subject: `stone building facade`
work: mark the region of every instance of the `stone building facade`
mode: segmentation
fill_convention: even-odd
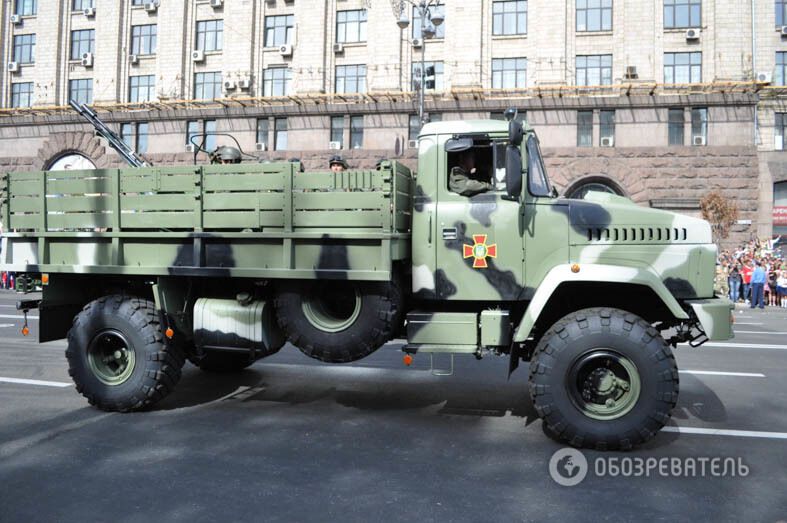
[[[194,156],[186,150],[189,133],[208,131],[233,135],[245,151],[264,159],[302,158],[308,169],[322,168],[337,145],[355,167],[371,167],[379,157],[398,157],[416,167],[414,141],[419,127],[417,86],[421,59],[435,67],[435,88],[426,90],[426,113],[442,120],[498,117],[507,107],[516,107],[539,134],[554,181],[562,193],[577,194],[590,184],[629,196],[640,204],[697,214],[700,197],[715,189],[736,200],[742,213],[732,241],[787,232],[773,221],[774,208],[787,207],[787,162],[784,157],[787,99],[782,96],[787,77],[787,40],[780,27],[787,24],[783,0],[446,0],[440,9],[445,18],[435,38],[422,40],[410,4],[404,6],[411,26],[400,31],[390,0],[14,0],[0,3],[0,50],[5,64],[0,73],[0,165],[4,170],[49,168],[74,154],[100,168],[122,163],[77,116],[63,108],[70,98],[83,98],[154,163],[189,163]],[[228,137],[216,136],[215,145],[227,142]]]

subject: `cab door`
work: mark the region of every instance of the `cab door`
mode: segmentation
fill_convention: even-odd
[[[521,229],[521,206],[518,202],[505,199],[504,185],[499,174],[505,170],[505,143],[494,141],[490,164],[482,166],[497,176],[496,190],[468,197],[449,191],[448,176],[451,167],[448,154],[442,147],[438,159],[437,210],[434,230],[436,262],[435,286],[438,299],[446,300],[495,301],[513,301],[521,298],[524,293],[523,281],[524,273],[523,233]]]

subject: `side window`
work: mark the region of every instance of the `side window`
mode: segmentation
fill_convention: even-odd
[[[449,191],[466,196],[471,196],[484,192],[495,190],[500,186],[496,183],[499,175],[499,159],[496,159],[495,147],[488,143],[483,145],[475,145],[468,149],[456,152],[448,152],[447,165],[448,171],[447,182]],[[505,161],[503,156],[503,179],[504,181]]]
[[[530,193],[535,196],[549,196],[551,189],[546,174],[537,139],[532,134],[527,140],[528,176],[528,184]]]

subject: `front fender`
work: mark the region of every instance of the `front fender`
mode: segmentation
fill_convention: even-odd
[[[657,275],[647,269],[634,267],[626,267],[598,264],[579,264],[579,271],[575,273],[571,269],[572,265],[566,264],[554,267],[545,277],[537,289],[526,311],[515,332],[514,337],[515,342],[524,342],[528,337],[547,303],[559,285],[568,282],[602,282],[631,284],[647,286],[652,289],[674,316],[679,319],[689,319],[688,315],[669,291]]]

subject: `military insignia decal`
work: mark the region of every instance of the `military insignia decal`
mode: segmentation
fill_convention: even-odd
[[[472,268],[488,268],[487,257],[496,258],[497,252],[497,244],[486,245],[487,235],[472,235],[473,239],[474,245],[463,244],[463,255],[464,259],[470,258],[474,258]]]

